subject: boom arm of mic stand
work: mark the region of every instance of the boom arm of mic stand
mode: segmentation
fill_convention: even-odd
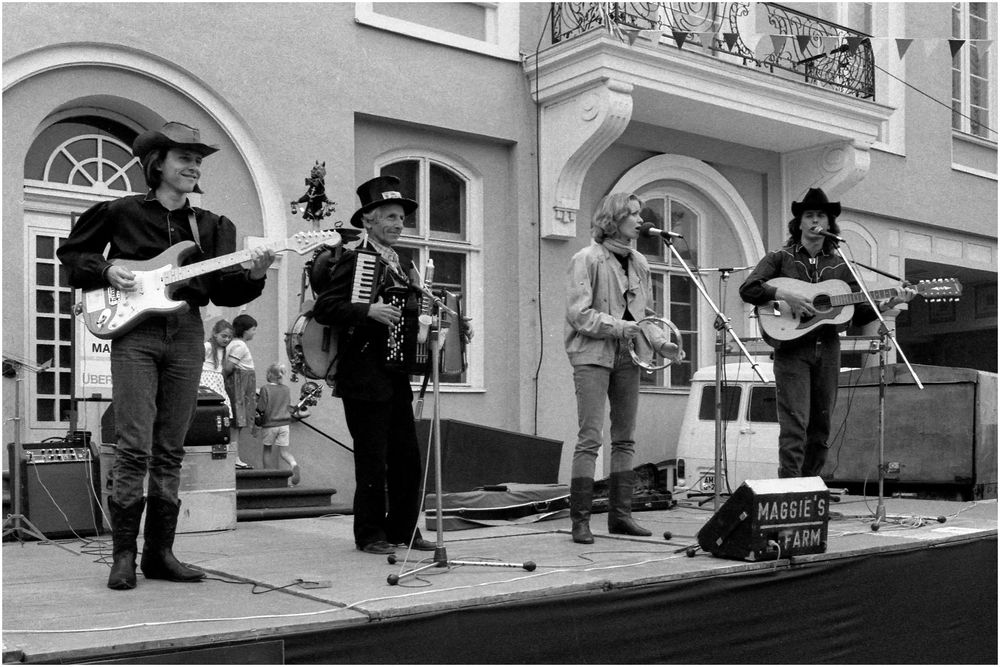
[[[871,306],[882,326],[882,329],[894,345],[898,355],[902,358],[910,373],[919,389],[923,390],[924,386],[920,380],[905,354],[898,344],[893,332],[889,329],[887,324],[881,313],[877,304],[872,297],[870,293],[861,281],[855,269],[852,265],[852,261],[847,261],[845,257],[845,264],[859,286],[867,302]]]
[[[663,242],[669,249],[673,256],[682,267],[716,315],[716,328],[732,335],[749,362],[751,367],[762,382],[765,382],[757,367],[757,363],[749,353],[739,338],[732,330],[730,321],[713,301],[701,281],[697,279],[689,266],[677,251],[669,237],[661,237]],[[720,494],[720,477],[722,473],[722,441],[721,418],[721,381],[720,377],[721,361],[720,351],[716,351],[716,401],[715,454],[714,458],[715,474],[715,480],[713,498],[713,506],[716,513],[720,508],[721,503]]]

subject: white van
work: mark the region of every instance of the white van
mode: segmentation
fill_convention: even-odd
[[[715,394],[716,366],[700,368],[692,377],[691,390],[680,432],[675,464],[676,484],[674,494],[714,494],[716,482],[724,493],[735,491],[746,479],[768,479],[777,477],[778,463],[778,425],[772,363],[758,360],[756,368],[764,382],[756,374],[748,361],[724,363],[722,395],[723,475],[717,479],[715,472]]]

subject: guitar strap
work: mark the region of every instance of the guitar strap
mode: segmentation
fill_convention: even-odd
[[[196,222],[196,218],[193,209],[189,209],[188,213],[188,217],[191,230],[194,241],[200,250],[202,250],[199,238],[198,228]]]

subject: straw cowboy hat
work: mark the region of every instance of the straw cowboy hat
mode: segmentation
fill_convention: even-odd
[[[365,213],[384,205],[393,204],[398,204],[402,206],[405,214],[409,214],[418,207],[418,203],[411,199],[403,197],[399,191],[400,179],[390,175],[377,177],[367,181],[357,188],[357,193],[362,205],[352,216],[350,221],[353,226],[361,228],[363,224],[361,217]]]
[[[220,150],[217,146],[205,144],[201,142],[199,130],[182,123],[170,121],[164,124],[160,130],[148,130],[138,135],[133,143],[132,150],[134,156],[139,158],[141,162],[145,162],[145,157],[152,151],[158,148],[166,148],[179,147],[192,149],[206,156]]]

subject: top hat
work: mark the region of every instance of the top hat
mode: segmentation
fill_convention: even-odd
[[[381,206],[391,204],[400,204],[407,215],[418,207],[418,203],[414,200],[403,197],[398,190],[400,179],[395,176],[388,175],[373,178],[359,186],[356,191],[362,205],[352,216],[350,221],[352,225],[359,228],[363,227],[361,216],[365,213]]]
[[[219,150],[218,146],[208,145],[201,142],[199,130],[182,123],[170,121],[164,124],[160,130],[148,130],[137,136],[133,143],[132,150],[134,156],[139,158],[140,162],[144,162],[147,155],[152,151],[159,148],[165,148],[180,147],[195,150],[203,156],[209,155]]]
[[[797,218],[801,216],[805,211],[814,210],[824,211],[828,216],[835,217],[839,216],[841,212],[841,206],[839,202],[830,202],[827,196],[822,189],[816,188],[810,188],[801,202],[792,201],[791,208],[792,214]]]

